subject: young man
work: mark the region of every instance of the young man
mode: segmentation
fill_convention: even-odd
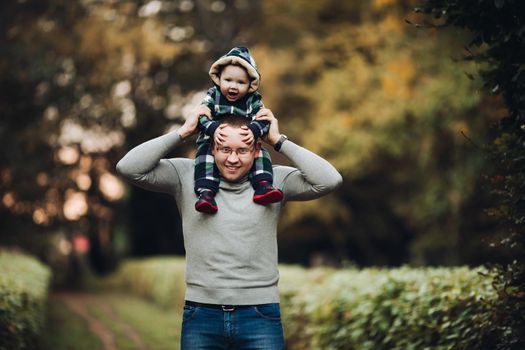
[[[284,194],[284,201],[265,206],[257,205],[252,199],[254,191],[248,179],[248,174],[261,146],[260,142],[246,143],[245,119],[233,116],[223,118],[221,128],[224,139],[212,145],[213,156],[222,178],[216,200],[222,209],[215,215],[208,215],[195,211],[193,186],[194,162],[188,158],[162,159],[165,155],[180,144],[183,140],[196,133],[199,115],[210,112],[201,107],[194,110],[183,126],[175,131],[148,141],[129,151],[117,164],[117,171],[135,185],[154,191],[166,192],[174,196],[181,214],[186,255],[186,290],[181,341],[181,349],[284,349],[284,338],[280,316],[278,287],[277,230],[278,217],[285,202],[293,200],[308,200],[318,198],[337,188],[342,182],[341,176],[333,166],[320,157],[288,140],[279,130],[277,120],[269,109],[261,108],[256,118],[270,123],[266,142],[291,160],[296,167],[278,166],[274,167],[274,183]]]

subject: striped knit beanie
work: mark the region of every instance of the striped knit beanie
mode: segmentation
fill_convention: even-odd
[[[249,49],[243,46],[239,46],[232,49],[213,63],[210,69],[209,74],[212,80],[216,85],[220,85],[220,73],[223,67],[229,64],[238,64],[245,68],[251,80],[248,92],[251,93],[258,89],[260,82],[260,76],[255,61],[251,55]]]

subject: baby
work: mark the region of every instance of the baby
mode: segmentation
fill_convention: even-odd
[[[220,174],[214,162],[212,152],[212,141],[219,126],[218,120],[223,116],[233,114],[242,116],[249,119],[249,135],[246,139],[247,143],[252,143],[267,133],[269,128],[269,123],[265,121],[257,121],[254,116],[263,106],[261,94],[257,92],[260,82],[260,76],[253,58],[247,48],[241,46],[232,49],[212,64],[209,74],[215,85],[207,91],[207,95],[202,103],[211,110],[211,118],[204,116],[199,117],[199,128],[200,132],[197,141],[197,152],[195,160],[195,192],[198,197],[195,207],[197,211],[210,214],[216,213],[218,208],[214,198],[219,189]],[[255,191],[253,201],[258,204],[264,205],[281,201],[283,197],[282,191],[273,187],[273,173],[270,155],[266,149],[261,148],[249,173],[249,179]]]

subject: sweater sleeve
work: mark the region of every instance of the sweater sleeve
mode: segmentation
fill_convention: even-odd
[[[145,142],[132,149],[117,163],[116,167],[117,173],[122,176],[131,183],[145,189],[158,192],[171,193],[180,189],[180,180],[179,175],[172,161],[167,159],[162,159],[175,147],[181,143],[181,136],[175,131],[169,133]]]
[[[323,196],[331,192],[337,188],[342,184],[342,176],[329,162],[312,152],[296,144],[291,141],[287,140],[282,145],[280,152],[292,161],[296,167],[291,169],[284,177],[282,185],[282,189],[286,200],[294,200],[298,201],[315,199]]]

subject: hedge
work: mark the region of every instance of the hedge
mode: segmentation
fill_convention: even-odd
[[[381,269],[377,268],[336,270],[327,268],[309,269],[291,266],[280,266],[281,276],[279,284],[283,318],[288,349],[318,349],[401,350],[490,349],[490,333],[493,328],[490,303],[496,296],[491,284],[491,276],[485,276],[483,268],[471,269],[465,267],[443,268],[409,268]],[[152,258],[141,260],[135,260],[124,263],[120,271],[111,278],[111,284],[147,297],[161,305],[181,307],[184,295],[184,261],[178,258]]]
[[[412,268],[405,267],[393,269],[310,270],[285,268],[281,270],[281,280],[280,287],[284,321],[287,333],[287,338],[293,349],[415,350],[476,349],[491,349],[492,313],[489,301],[495,299],[495,293],[491,285],[491,278],[482,276],[483,269],[469,269],[465,267],[447,268]]]
[[[35,349],[39,336],[44,325],[47,296],[51,275],[50,270],[34,258],[17,252],[0,250],[0,350]]]
[[[180,258],[166,257],[158,257],[154,258],[149,258],[128,260],[121,264],[117,272],[102,280],[102,286],[112,288],[121,289],[150,300],[163,307],[181,307],[184,301],[185,285],[185,267],[184,260]]]

